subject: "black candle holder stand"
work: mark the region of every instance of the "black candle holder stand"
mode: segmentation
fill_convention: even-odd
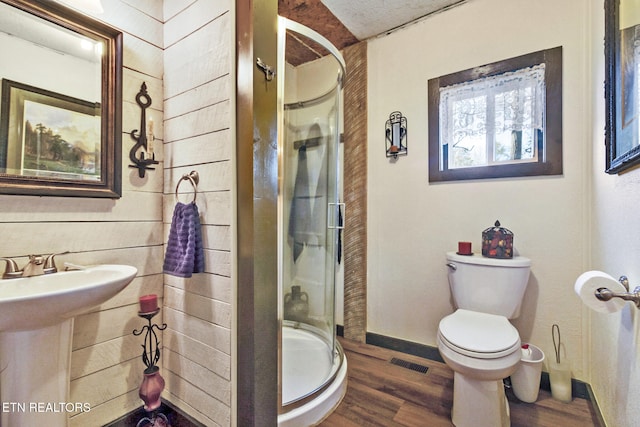
[[[138,336],[146,331],[143,347],[142,358],[143,362],[147,368],[144,373],[150,373],[154,370],[152,369],[160,359],[159,339],[155,330],[162,331],[167,328],[167,324],[163,322],[162,327],[152,323],[152,318],[159,313],[160,309],[159,308],[154,311],[146,313],[141,312],[137,313],[139,317],[144,318],[148,321],[148,325],[143,326],[140,330],[134,330],[133,332],[134,336]]]
[[[139,312],[138,316],[147,320],[148,324],[143,326],[140,330],[136,329],[132,332],[134,336],[139,336],[146,332],[143,347],[141,358],[146,367],[144,371],[145,376],[154,374],[160,376],[157,364],[160,358],[160,350],[159,346],[160,342],[156,331],[164,331],[167,327],[166,322],[160,326],[152,322],[152,318],[160,312],[159,308],[151,312]],[[145,409],[148,415],[144,417],[137,423],[136,427],[170,427],[169,421],[165,415],[159,412],[159,408],[148,411],[146,407],[147,402],[144,398],[145,402]],[[164,387],[164,380],[162,379],[161,387],[158,393],[160,393]]]

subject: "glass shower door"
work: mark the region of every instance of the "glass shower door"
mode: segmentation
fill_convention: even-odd
[[[341,231],[340,208],[338,193],[338,156],[337,113],[336,104],[339,99],[338,86],[318,99],[308,102],[285,104],[285,120],[286,136],[284,149],[290,166],[285,168],[284,206],[286,211],[287,243],[284,251],[285,283],[300,287],[301,299],[308,302],[308,313],[301,314],[296,309],[304,310],[304,304],[291,303],[295,290],[290,290],[291,297],[285,297],[285,308],[284,319],[304,323],[319,329],[331,343],[330,348],[334,347],[334,329],[335,275],[339,252],[338,242]],[[297,287],[295,298],[298,302]]]
[[[312,63],[295,66],[289,63],[278,63],[281,113],[279,144],[280,213],[279,218],[280,247],[279,245],[281,304],[281,391],[282,413],[305,404],[333,381],[343,361],[343,355],[336,339],[335,308],[335,291],[337,267],[341,260],[342,211],[340,202],[339,171],[340,117],[343,64],[330,54]],[[306,36],[298,24],[286,20],[288,27],[286,40],[301,40]]]

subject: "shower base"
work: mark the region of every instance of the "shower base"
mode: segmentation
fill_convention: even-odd
[[[338,350],[333,355],[326,341],[310,330],[293,328],[284,326],[282,332],[282,400],[285,404],[283,413],[278,416],[278,427],[305,427],[317,424],[329,415],[339,404],[346,393],[347,383],[347,360],[338,342]]]

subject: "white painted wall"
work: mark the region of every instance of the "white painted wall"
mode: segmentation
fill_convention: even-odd
[[[591,244],[591,268],[604,271],[613,276],[628,275],[632,289],[640,284],[640,225],[637,212],[640,201],[640,172],[637,168],[621,175],[608,175],[604,173],[605,159],[604,134],[605,116],[604,93],[602,83],[604,79],[604,58],[602,54],[602,41],[604,37],[604,12],[600,2],[592,8],[593,33],[592,38],[592,68],[594,72],[592,84],[593,102],[592,140],[593,162],[591,169],[593,185]],[[640,415],[640,408],[637,404],[640,398],[640,365],[638,336],[640,335],[639,312],[631,303],[627,303],[622,312],[606,315],[583,309],[587,321],[585,331],[586,348],[590,358],[590,381],[603,415],[609,426],[636,426]]]
[[[455,250],[459,240],[471,240],[476,253],[480,250],[481,231],[498,220],[515,233],[515,250],[532,260],[532,272],[520,317],[514,321],[523,340],[536,344],[548,354],[552,354],[551,325],[556,323],[560,325],[567,358],[572,362],[574,377],[585,379],[581,304],[572,291],[574,280],[583,271],[588,260],[590,127],[591,109],[589,104],[591,12],[588,2],[545,0],[534,2],[523,0],[474,0],[386,36],[372,40],[368,46],[369,111],[368,228],[368,331],[434,346],[439,319],[453,311],[446,273],[445,252]],[[428,178],[427,80],[438,76],[556,46],[563,46],[563,111],[551,114],[563,114],[564,175],[560,176],[466,181],[430,184]],[[384,125],[390,113],[398,109],[407,117],[409,155],[393,163],[384,156]]]

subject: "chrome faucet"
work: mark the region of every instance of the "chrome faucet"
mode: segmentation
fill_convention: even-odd
[[[15,260],[8,258],[0,258],[0,260],[6,261],[6,266],[5,271],[2,277],[4,279],[35,276],[54,273],[58,271],[58,270],[55,264],[55,256],[69,253],[68,251],[61,253],[51,254],[46,256],[42,255],[29,255],[29,260],[22,270],[19,268]]]
[[[41,255],[29,255],[29,260],[27,264],[23,267],[22,272],[22,277],[26,277],[37,276],[45,274],[44,269],[45,258]]]

